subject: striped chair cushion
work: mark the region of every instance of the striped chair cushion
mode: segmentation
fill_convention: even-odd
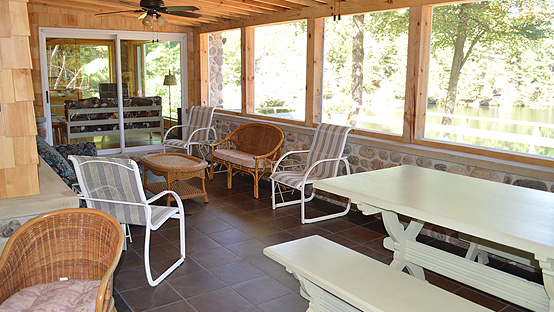
[[[318,161],[325,159],[332,159],[341,157],[345,146],[348,133],[351,129],[350,127],[321,123],[317,128],[312,145],[308,154],[306,170],[313,164]],[[301,189],[305,171],[300,172],[294,171],[281,171],[271,174],[270,179],[297,189]],[[310,173],[305,184],[311,184],[317,180],[333,177],[338,166],[338,161],[336,162],[324,162],[316,166]]]
[[[135,170],[139,170],[133,160],[127,159],[97,157],[75,156],[81,168],[83,183],[80,182],[81,188],[86,197],[129,202],[129,204],[124,204],[100,202],[91,200],[87,202],[88,208],[92,208],[104,211],[115,217],[119,223],[138,225],[146,225],[147,221],[145,207],[142,205],[137,205],[145,198],[142,187],[141,181],[136,179]],[[178,207],[154,206],[150,206],[152,210],[151,219],[152,228],[155,230],[171,216],[178,211]]]
[[[218,149],[214,151],[213,156],[214,159],[218,159],[235,164],[245,167],[250,168],[255,168],[255,162],[254,155],[237,150],[227,149]],[[258,168],[262,168],[264,163],[263,158],[258,161]]]
[[[165,145],[169,145],[178,147],[182,147],[182,148],[186,147],[187,143],[187,141],[178,139],[167,139],[164,143]]]
[[[283,171],[279,172],[274,172],[269,178],[293,188],[297,189],[301,189],[302,185],[302,179],[304,178],[305,172],[289,171]],[[327,177],[318,177],[313,175],[309,175],[306,181],[306,184],[312,184],[314,181],[319,180],[326,178]]]
[[[191,133],[200,128],[206,128],[210,127],[212,120],[213,112],[215,108],[214,107],[200,106],[196,106],[191,109],[190,116],[188,131],[188,135],[193,134]],[[194,135],[190,140],[196,142],[200,141],[204,141],[208,139],[209,131],[200,131]]]
[[[349,127],[322,123],[317,128],[310,151],[307,158],[307,164],[306,169],[318,160],[337,158],[341,157],[345,146],[347,136],[351,128]],[[311,173],[311,175],[322,178],[332,177],[338,165],[338,162],[324,162],[316,167]]]

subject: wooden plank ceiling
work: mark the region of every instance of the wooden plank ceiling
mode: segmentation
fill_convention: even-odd
[[[194,27],[207,26],[223,23],[236,22],[242,20],[254,18],[263,18],[272,14],[296,11],[300,11],[304,9],[315,8],[321,9],[333,4],[336,0],[164,0],[165,7],[178,6],[194,6],[200,9],[193,12],[202,15],[198,18],[183,17],[175,15],[163,14],[170,24],[182,26]],[[94,13],[105,13],[115,11],[133,10],[140,9],[139,0],[35,0],[33,2],[38,3],[42,2],[50,6],[83,10]],[[126,13],[116,13],[123,16],[138,17],[142,14],[139,12],[130,12]]]

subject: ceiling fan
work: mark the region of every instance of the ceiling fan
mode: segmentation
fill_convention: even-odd
[[[155,17],[160,28],[168,24],[168,21],[160,13],[192,18],[197,18],[202,16],[196,13],[190,12],[200,9],[194,6],[177,6],[165,7],[163,0],[141,0],[139,5],[141,9],[117,11],[95,14],[95,16],[122,13],[137,12],[135,13],[143,12],[137,19],[143,19],[142,24],[147,27],[151,28]],[[136,5],[131,3],[120,1],[120,3],[131,5]]]

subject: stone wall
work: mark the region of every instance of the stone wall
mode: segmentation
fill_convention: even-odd
[[[220,107],[223,102],[222,96],[223,82],[223,77],[221,67],[223,64],[223,49],[224,39],[220,33],[211,33],[208,38],[208,61],[209,83],[209,105],[212,107]]]
[[[448,162],[427,157],[398,152],[357,144],[347,143],[343,155],[348,157],[352,174],[402,165],[410,165],[434,169],[467,176],[546,191],[554,192],[554,181],[539,180],[527,177],[487,169],[460,163]],[[282,153],[293,150],[309,150],[314,136],[284,130],[285,139]],[[421,233],[432,237],[464,247],[468,245],[458,240],[456,232],[440,227],[426,224]],[[242,124],[240,123],[214,117],[214,124],[219,138],[223,138],[234,129]],[[327,199],[339,204],[343,203],[332,197]],[[341,172],[345,173],[344,165]]]

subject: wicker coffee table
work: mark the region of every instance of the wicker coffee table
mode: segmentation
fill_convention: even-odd
[[[200,197],[204,197],[204,202],[208,202],[207,193],[205,189],[205,168],[207,168],[207,162],[201,159],[189,155],[177,153],[161,153],[144,156],[140,161],[144,166],[144,188],[156,194],[166,190],[170,190],[174,191],[179,195],[181,199],[186,199]],[[163,176],[167,182],[146,183],[148,170],[158,176]],[[195,187],[182,181],[187,180],[192,178],[201,178],[202,189]],[[167,195],[167,205],[169,206],[173,197]]]

